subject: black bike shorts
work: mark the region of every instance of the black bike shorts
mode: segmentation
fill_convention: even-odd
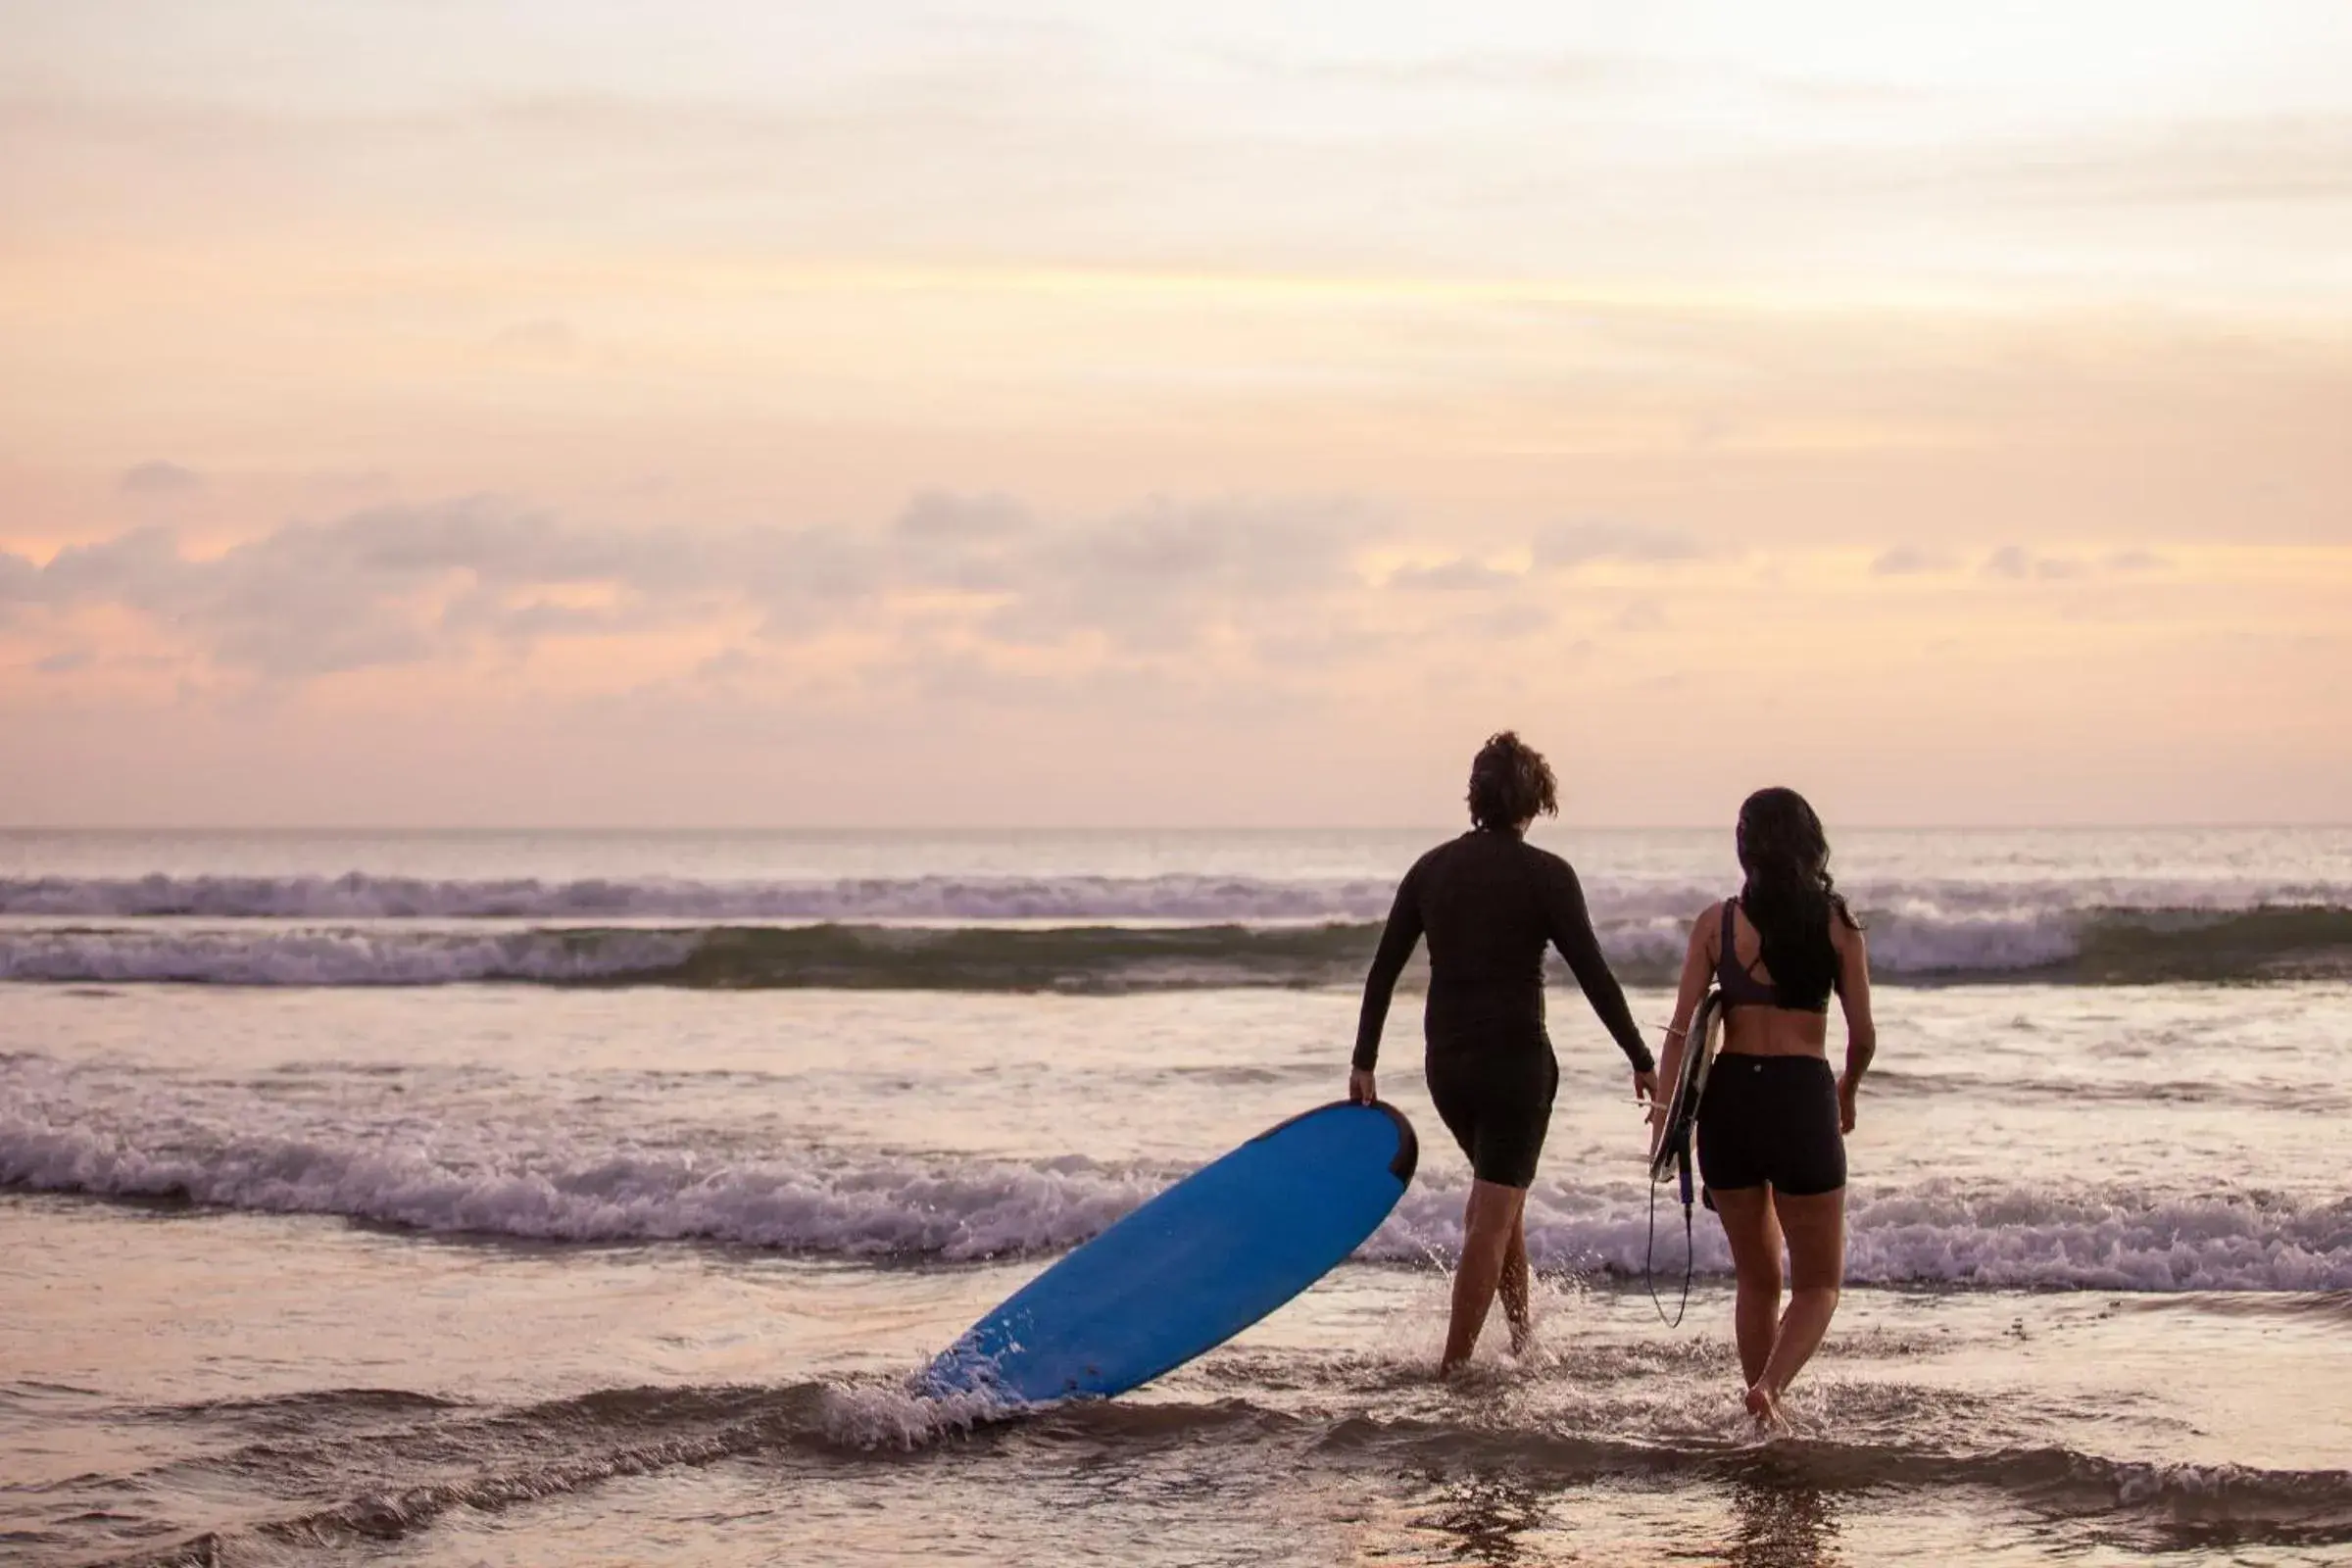
[[[1545,1137],[1558,1080],[1558,1066],[1547,1041],[1527,1048],[1432,1050],[1425,1058],[1428,1088],[1439,1115],[1471,1161],[1474,1174],[1480,1180],[1524,1190],[1532,1185]]]
[[[1827,1060],[1813,1056],[1764,1056],[1726,1053],[1713,1061],[1697,1118],[1697,1152],[1700,1174],[1708,1189],[1731,1191],[1766,1185],[1791,1196],[1815,1196],[1844,1187],[1847,1173],[1836,1081]]]

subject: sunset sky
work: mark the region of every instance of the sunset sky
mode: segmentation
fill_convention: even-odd
[[[1554,754],[1575,822],[1718,823],[1755,784],[1790,782],[1847,823],[2345,821],[2352,795],[2352,5],[2311,5],[1076,3],[0,3],[0,821],[26,824],[1420,824],[1451,820],[1475,744],[1506,724]]]

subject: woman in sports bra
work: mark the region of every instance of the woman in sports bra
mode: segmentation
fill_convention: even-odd
[[[1724,1037],[1699,1106],[1697,1136],[1699,1171],[1729,1243],[1737,1275],[1736,1332],[1750,1414],[1779,1425],[1778,1399],[1823,1340],[1839,1296],[1844,1256],[1845,1135],[1855,1128],[1857,1091],[1875,1053],[1866,940],[1828,871],[1829,845],[1817,814],[1796,791],[1774,787],[1750,795],[1740,812],[1737,843],[1745,881],[1740,896],[1709,906],[1693,923],[1662,1067],[1663,1082],[1676,1083],[1688,1030],[1710,982],[1719,987],[1725,1009]],[[1833,1078],[1826,1054],[1831,996],[1840,999],[1847,1035],[1844,1075]],[[1788,1303],[1782,1309],[1784,1242],[1788,1257]]]

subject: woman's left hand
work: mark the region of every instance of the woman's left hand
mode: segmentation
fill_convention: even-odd
[[[1353,1103],[1369,1105],[1378,1102],[1374,1071],[1367,1069],[1351,1069],[1348,1083],[1348,1098]]]
[[[1849,1076],[1840,1078],[1838,1090],[1841,1133],[1850,1135],[1855,1130],[1857,1115],[1857,1096],[1858,1084]]]

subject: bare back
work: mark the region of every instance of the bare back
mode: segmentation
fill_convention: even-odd
[[[1711,904],[1693,922],[1676,1008],[1675,1030],[1686,1028],[1724,958],[1723,942],[1732,942],[1731,963],[1760,985],[1768,987],[1773,979],[1761,959],[1761,937],[1736,901],[1730,901],[1728,916],[1726,903]],[[1827,1056],[1828,1012],[1746,1002],[1728,1010],[1722,1052],[1766,1056]],[[1849,1041],[1874,1042],[1866,945],[1862,933],[1833,912],[1828,918],[1830,938],[1838,956],[1837,993],[1845,1016]],[[1681,1041],[1679,1033],[1669,1041],[1670,1071]]]
[[[1747,1004],[1727,1010],[1722,1050],[1728,1054],[1766,1056],[1827,1056],[1828,1012],[1764,1004]],[[1761,936],[1736,901],[1730,901],[1731,919],[1726,923],[1719,914],[1709,933],[1708,962],[1719,967],[1723,961],[1723,932],[1728,924],[1734,946],[1732,964],[1765,986],[1773,985],[1773,977],[1761,957]],[[1844,923],[1832,914],[1829,921],[1834,946]]]

